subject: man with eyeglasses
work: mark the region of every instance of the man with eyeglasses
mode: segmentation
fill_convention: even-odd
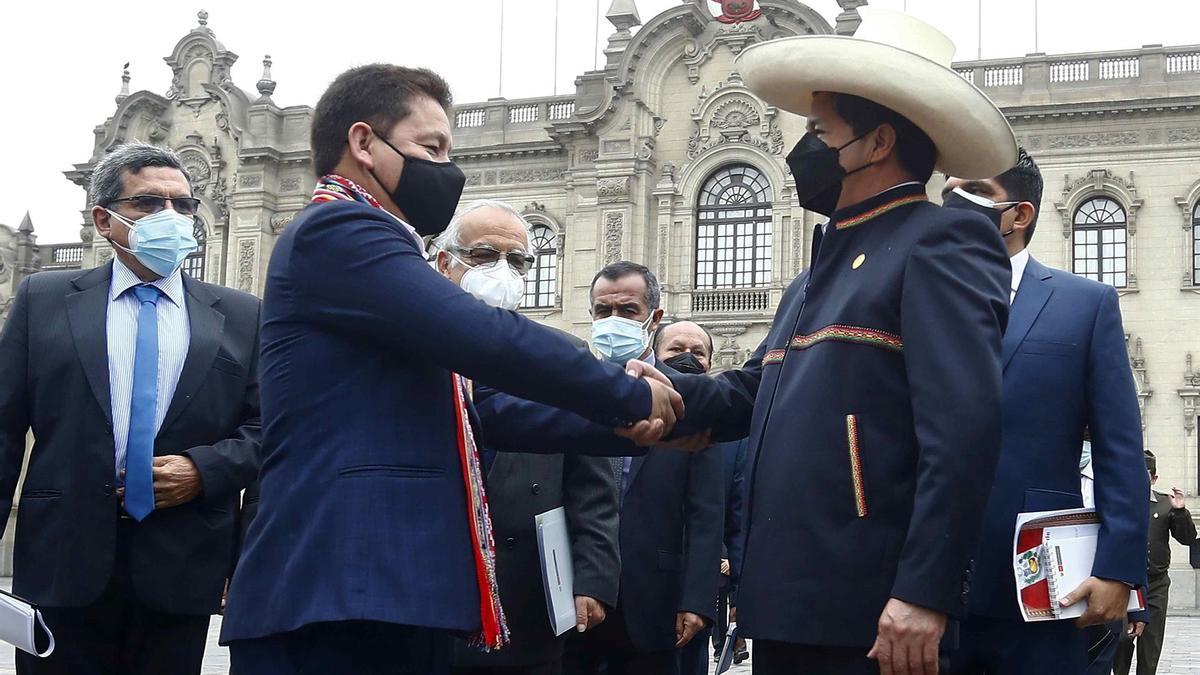
[[[1118,621],[1125,616],[1131,587],[1145,585],[1148,506],[1139,411],[1126,349],[1117,293],[1113,287],[1044,266],[1027,252],[1037,223],[1044,183],[1035,161],[1021,148],[1017,165],[994,178],[982,180],[947,179],[943,193],[944,206],[975,211],[991,220],[1004,238],[1012,266],[1011,315],[1002,343],[1003,393],[1002,449],[984,515],[967,618],[961,628],[960,649],[953,655],[950,672],[996,674],[1046,672],[1081,675],[1086,671],[1088,643],[1082,627]],[[1067,596],[1070,604],[1087,601],[1087,612],[1077,621],[1023,622],[1019,613],[1012,561],[1012,544],[1017,513],[1083,507],[1079,470],[1082,443],[1089,430],[1096,510],[1102,523],[1091,577]]]
[[[188,176],[175,152],[143,143],[128,143],[99,160],[91,175],[90,198],[96,231],[115,248],[115,260],[94,269],[42,272],[23,281],[0,340],[0,512],[9,511],[23,463],[27,431],[35,437],[19,501],[12,592],[40,605],[57,645],[45,660],[17,651],[18,674],[199,674],[211,615],[220,610],[222,591],[232,565],[240,492],[254,480],[260,465],[260,421],[257,375],[259,302],[254,296],[189,277],[179,267],[197,245],[192,233],[200,201],[192,196]]]
[[[576,613],[576,631],[583,632],[604,622],[607,606],[616,605],[619,575],[617,486],[608,458],[522,452],[498,452],[485,444],[480,450],[488,485],[489,505],[497,542],[496,567],[500,596],[512,636],[510,644],[502,650],[486,652],[471,648],[463,637],[454,640],[454,675],[557,675],[560,671],[565,638],[556,636],[549,623],[541,578],[535,516],[560,506],[565,508],[570,532]],[[491,306],[515,309],[523,298],[526,275],[535,260],[529,251],[529,223],[506,202],[479,200],[462,208],[435,242],[437,269],[447,278]],[[480,410],[485,442],[493,425],[520,426],[519,417]],[[564,332],[562,336],[583,350],[587,344]]]

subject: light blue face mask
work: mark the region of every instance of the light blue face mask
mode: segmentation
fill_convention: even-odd
[[[160,277],[166,277],[172,274],[192,252],[199,248],[193,232],[195,222],[193,217],[182,215],[171,209],[166,209],[133,221],[105,208],[112,215],[130,227],[128,248],[109,240],[113,245],[135,256],[142,264]]]
[[[632,359],[638,358],[646,349],[649,339],[646,330],[653,317],[648,318],[644,323],[614,316],[593,321],[592,328],[592,343],[596,350],[608,361],[622,365]]]

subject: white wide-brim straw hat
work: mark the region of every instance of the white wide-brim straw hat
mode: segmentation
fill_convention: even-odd
[[[950,68],[956,46],[947,36],[930,25],[902,12],[866,7],[858,9],[863,21],[853,37],[826,35],[789,37],[756,44],[741,52],[735,66],[750,90],[770,105],[805,116],[810,114],[814,92],[844,93],[868,99],[903,115],[930,136],[937,149],[936,168],[948,175],[968,179],[989,179],[1016,165],[1018,144],[1003,114],[986,95]]]

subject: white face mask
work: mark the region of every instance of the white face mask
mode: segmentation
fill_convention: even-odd
[[[525,291],[525,280],[502,258],[496,262],[486,265],[468,267],[460,282],[461,288],[491,306],[511,310],[517,309],[521,304]],[[459,258],[448,253],[452,259],[467,267]]]

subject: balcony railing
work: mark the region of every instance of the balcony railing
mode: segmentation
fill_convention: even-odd
[[[539,105],[535,104],[529,104],[525,105],[510,106],[508,110],[510,123],[528,123],[538,121],[540,117],[539,112]]]
[[[1169,54],[1167,57],[1167,74],[1192,73],[1200,72],[1200,52],[1190,52],[1186,53]]]
[[[1019,65],[1007,66],[989,67],[984,69],[984,87],[1018,86],[1023,84],[1023,68]]]
[[[1103,80],[1118,79],[1125,79],[1138,78],[1140,71],[1140,61],[1138,57],[1124,57],[1126,58],[1100,59],[1099,64],[1099,79]]]
[[[1090,65],[1088,61],[1084,60],[1075,60],[1073,61],[1064,61],[1052,62],[1050,65],[1050,81],[1054,83],[1063,82],[1071,82],[1088,81],[1090,72]]]
[[[692,314],[698,314],[752,312],[765,311],[769,309],[769,291],[765,289],[731,289],[727,290],[697,291],[692,292]]]
[[[73,243],[71,244],[64,244],[54,245],[50,247],[50,253],[48,259],[43,266],[44,269],[66,269],[77,268],[82,265],[84,253],[83,243]]]
[[[482,109],[459,110],[456,115],[455,126],[458,128],[467,128],[484,126],[486,122],[486,111]]]
[[[573,117],[575,109],[575,101],[561,101],[563,102],[552,103],[548,105],[548,118],[551,120],[565,120]]]

